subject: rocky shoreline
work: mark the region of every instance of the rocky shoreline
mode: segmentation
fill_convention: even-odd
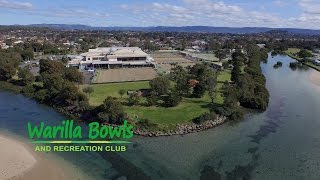
[[[214,120],[209,120],[202,124],[181,124],[177,125],[177,129],[175,130],[170,130],[166,132],[160,131],[153,131],[155,132],[143,130],[138,128],[134,130],[134,134],[137,135],[148,137],[170,136],[175,135],[183,135],[191,133],[194,133],[202,131],[213,128],[226,122],[227,120],[227,118],[223,116],[219,116]]]

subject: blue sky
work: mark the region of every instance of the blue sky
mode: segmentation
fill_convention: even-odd
[[[290,27],[320,29],[320,0],[138,0],[57,0],[52,1],[46,0],[0,0],[0,24],[8,25],[13,24],[36,24],[41,23],[82,24],[96,26],[185,26],[196,25],[217,26],[240,27]]]

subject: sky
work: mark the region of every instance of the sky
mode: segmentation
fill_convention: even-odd
[[[205,26],[228,27],[280,27],[299,28],[320,29],[320,0],[13,0],[0,0],[0,24],[4,25],[21,24],[80,24],[95,26],[137,26],[141,27],[150,26]]]

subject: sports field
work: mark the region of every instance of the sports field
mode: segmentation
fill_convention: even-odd
[[[102,83],[119,82],[138,81],[146,80],[150,80],[156,77],[157,76],[157,72],[152,68],[146,67],[142,68],[127,68],[117,69],[99,70],[98,73],[97,78],[95,82],[93,83]]]

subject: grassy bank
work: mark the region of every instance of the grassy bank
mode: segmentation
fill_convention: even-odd
[[[290,48],[286,51],[285,51],[288,56],[300,62],[305,65],[314,69],[318,71],[320,71],[320,67],[313,64],[314,63],[309,62],[305,62],[301,61],[304,59],[302,58],[301,58],[295,55],[297,53],[301,50],[297,48]]]

